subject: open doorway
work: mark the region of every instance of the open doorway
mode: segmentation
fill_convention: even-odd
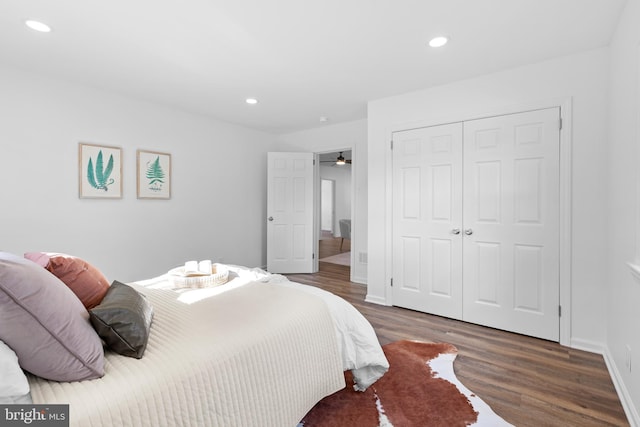
[[[320,199],[319,216],[320,220],[318,233],[319,269],[323,270],[323,263],[351,267],[351,228],[352,206],[352,153],[350,149],[319,154]]]

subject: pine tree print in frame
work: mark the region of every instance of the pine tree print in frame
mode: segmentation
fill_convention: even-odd
[[[122,149],[118,147],[99,145],[84,143],[79,143],[79,198],[122,198]]]
[[[171,195],[171,154],[152,151],[137,150],[137,197],[140,199],[170,199]]]

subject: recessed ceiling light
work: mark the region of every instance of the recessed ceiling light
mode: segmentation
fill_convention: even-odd
[[[254,98],[247,98],[246,101],[247,104],[249,104],[253,105],[258,103],[258,100]]]
[[[51,27],[41,22],[33,20],[26,20],[24,24],[33,30],[40,32],[51,32]]]
[[[439,36],[434,38],[429,41],[429,46],[436,48],[444,46],[448,42],[448,38],[444,36]]]
[[[319,119],[320,122],[328,122],[329,119],[327,118],[329,117],[323,116],[322,115]]]

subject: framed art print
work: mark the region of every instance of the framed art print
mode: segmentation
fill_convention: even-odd
[[[170,199],[171,195],[171,154],[152,151],[137,150],[137,197],[140,199]]]
[[[79,143],[79,198],[122,198],[122,149],[118,147]]]

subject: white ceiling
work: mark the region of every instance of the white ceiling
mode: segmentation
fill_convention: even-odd
[[[202,114],[273,133],[282,133],[366,117],[367,101],[608,45],[626,0],[306,0],[0,0],[0,64],[49,75]],[[36,33],[22,25],[25,19],[39,19],[54,28],[50,34]],[[439,51],[427,47],[428,39],[439,34],[447,34],[452,41]],[[250,96],[260,101],[252,107],[243,101]],[[330,119],[321,124],[321,115]]]

